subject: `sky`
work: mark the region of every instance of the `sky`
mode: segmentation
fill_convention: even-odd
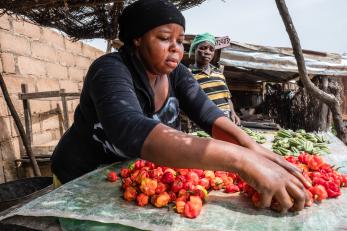
[[[186,19],[186,34],[193,34],[209,32],[217,36],[228,36],[234,41],[259,45],[279,47],[291,47],[290,41],[282,20],[280,16],[274,0],[207,0],[203,4],[183,12]],[[347,53],[347,0],[286,0],[287,5],[299,37],[303,49],[326,52]],[[90,40],[86,42],[103,50],[106,50],[106,42],[103,40]]]

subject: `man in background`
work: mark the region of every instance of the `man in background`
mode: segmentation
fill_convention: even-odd
[[[231,95],[224,76],[221,70],[214,66],[210,63],[213,59],[215,52],[215,48],[216,40],[214,36],[208,33],[204,33],[196,36],[192,42],[189,52],[189,58],[194,52],[195,56],[195,63],[189,66],[195,79],[199,82],[201,88],[214,103],[223,111],[226,116],[232,120],[235,124],[240,125],[240,119],[235,112],[233,104],[231,100]]]

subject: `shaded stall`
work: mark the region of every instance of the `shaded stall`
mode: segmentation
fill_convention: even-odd
[[[296,117],[300,116],[303,121],[300,126],[310,131],[317,130],[326,130],[331,124],[331,119],[326,105],[308,98],[305,94],[299,79],[296,61],[291,48],[279,48],[247,44],[232,41],[229,48],[224,48],[221,52],[219,63],[224,66],[224,72],[231,90],[234,96],[234,100],[237,108],[250,107],[256,107],[264,103],[262,106],[268,106],[277,107],[279,112],[282,105],[266,105],[266,97],[270,87],[268,84],[272,84],[272,91],[277,91],[282,93],[281,98],[288,97],[288,107],[273,116],[282,117],[287,116],[287,121],[283,118],[273,118],[285,127],[297,129],[295,122]],[[311,79],[319,87],[341,99],[343,91],[342,79],[347,76],[347,59],[343,56],[338,54],[313,51],[307,50],[303,50],[307,71]],[[321,123],[310,124],[312,116],[320,115],[325,112],[325,117],[318,121]],[[299,100],[302,108],[294,107],[295,100]],[[271,115],[270,108],[265,112],[263,107],[260,111]],[[345,100],[340,108],[346,112]],[[315,110],[311,111],[312,102],[316,105]],[[302,118],[298,113],[304,113],[305,119]],[[324,81],[328,86],[324,87]],[[283,99],[282,103],[287,102]],[[301,97],[304,93],[305,97]],[[297,99],[300,95],[301,99]]]

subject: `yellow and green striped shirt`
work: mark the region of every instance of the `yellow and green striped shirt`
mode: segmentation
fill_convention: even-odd
[[[221,71],[215,67],[211,66],[211,74],[209,75],[202,71],[202,69],[198,69],[194,66],[190,66],[190,68],[195,79],[197,80],[201,87],[203,91],[207,94],[208,98],[214,102],[221,110],[226,111],[231,111],[229,100],[231,100],[231,95],[227,85],[226,82],[225,78]]]

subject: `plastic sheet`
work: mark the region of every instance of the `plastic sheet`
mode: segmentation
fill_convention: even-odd
[[[159,209],[149,205],[143,208],[122,200],[121,181],[110,183],[105,180],[106,173],[110,169],[119,170],[121,166],[125,166],[129,163],[122,163],[96,170],[62,186],[48,194],[34,200],[0,219],[16,215],[29,216],[50,216],[62,218],[61,223],[66,230],[133,230],[133,228],[148,230],[334,230],[346,228],[347,210],[347,189],[342,190],[343,195],[336,199],[325,200],[319,205],[315,204],[298,213],[290,213],[283,215],[267,210],[258,210],[254,209],[249,199],[237,194],[228,194],[214,191],[210,193],[207,201],[199,217],[195,219],[187,219],[174,212],[172,208],[165,208]],[[334,153],[326,156],[327,160],[333,164],[346,166],[347,160],[347,147],[337,139],[329,135],[332,142],[329,146]],[[341,169],[346,172],[346,168]]]

